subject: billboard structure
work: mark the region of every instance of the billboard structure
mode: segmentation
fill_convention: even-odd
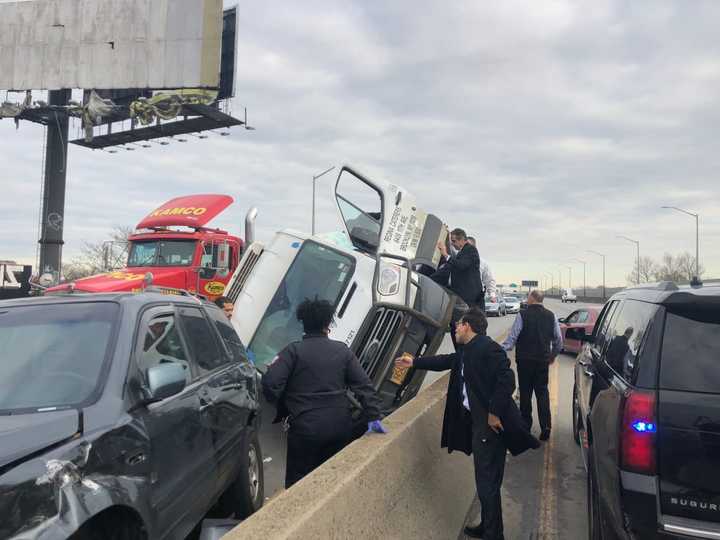
[[[227,100],[235,94],[237,8],[223,10],[223,0],[23,0],[0,2],[0,90],[25,93],[18,102],[0,102],[0,120],[29,121],[47,126],[38,273],[51,273],[56,279],[60,276],[64,212],[65,182],[68,142],[91,149],[106,149],[133,144],[149,147],[144,141],[243,125],[247,122],[231,116]],[[70,121],[82,124],[84,137],[68,141]],[[33,100],[33,91],[48,90],[48,100]],[[82,100],[72,101],[72,90],[82,90]]]

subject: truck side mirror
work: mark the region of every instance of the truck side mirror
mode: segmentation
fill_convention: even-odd
[[[225,241],[217,245],[217,268],[222,275],[226,275],[229,269],[230,265],[230,247],[229,242]]]

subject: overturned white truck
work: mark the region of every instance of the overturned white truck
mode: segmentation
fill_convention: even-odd
[[[423,382],[426,372],[418,370],[404,372],[394,367],[394,358],[404,351],[414,355],[434,353],[440,345],[452,315],[456,297],[424,275],[435,270],[441,257],[436,245],[447,238],[447,229],[438,218],[419,209],[411,195],[403,187],[367,178],[347,165],[340,169],[334,191],[338,211],[346,229],[344,233],[309,235],[287,230],[279,231],[268,245],[256,241],[248,246],[243,258],[226,289],[226,295],[235,302],[233,324],[243,341],[255,356],[256,365],[261,373],[282,347],[302,337],[302,327],[295,315],[297,306],[306,298],[326,299],[336,306],[335,321],[329,337],[344,342],[354,351],[382,397],[384,411],[388,413],[415,395]]]

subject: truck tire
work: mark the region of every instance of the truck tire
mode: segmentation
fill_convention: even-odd
[[[239,458],[240,463],[238,475],[224,495],[227,506],[233,510],[237,519],[245,519],[260,508],[264,501],[264,491],[263,460],[257,432],[251,429],[246,435],[242,446],[243,450]]]

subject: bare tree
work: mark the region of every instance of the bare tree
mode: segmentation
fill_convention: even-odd
[[[133,227],[115,226],[110,234],[109,239],[97,243],[85,242],[81,249],[81,253],[69,263],[63,265],[63,276],[65,281],[70,281],[126,266],[129,245],[128,238],[133,233]]]
[[[691,281],[696,273],[696,258],[688,252],[685,252],[676,257],[676,265],[683,276],[683,280]],[[701,264],[699,267],[699,279],[705,272],[705,270]]]
[[[640,270],[639,275],[640,279],[640,283],[647,283],[652,281],[655,279],[655,275],[657,271],[657,265],[653,259],[646,256],[640,257]],[[632,273],[628,274],[626,278],[629,284],[636,284],[638,279],[638,261],[636,260],[633,267]]]
[[[684,279],[684,274],[682,269],[679,264],[679,259],[668,253],[665,253],[662,258],[661,262],[655,273],[655,279],[658,281],[668,281],[679,282]]]

